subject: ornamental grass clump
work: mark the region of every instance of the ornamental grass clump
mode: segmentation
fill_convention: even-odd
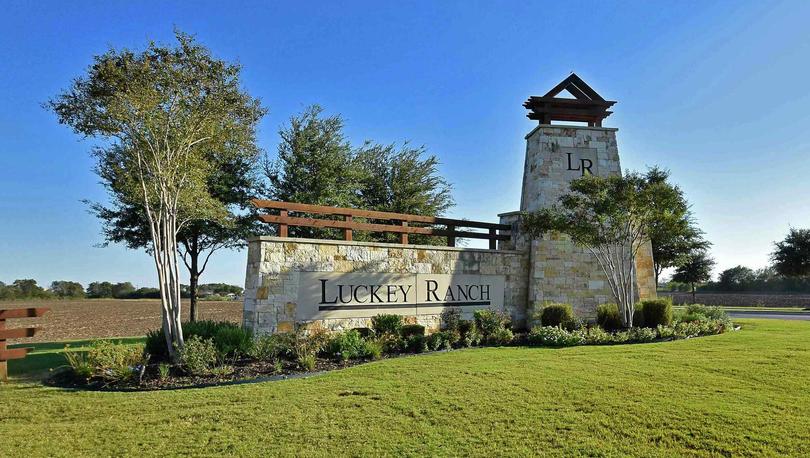
[[[87,381],[94,379],[109,383],[122,383],[129,382],[142,375],[150,357],[144,353],[144,345],[133,345],[102,340],[92,342],[87,352],[69,350],[69,346],[65,347],[65,356],[69,366],[75,375]]]

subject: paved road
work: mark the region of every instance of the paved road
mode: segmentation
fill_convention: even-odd
[[[796,312],[792,313],[786,312],[760,311],[735,311],[727,313],[731,318],[753,318],[776,319],[799,320],[805,320],[810,321],[810,312]]]

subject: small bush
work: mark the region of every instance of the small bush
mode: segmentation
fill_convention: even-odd
[[[407,341],[400,336],[396,335],[387,334],[377,338],[376,341],[379,342],[382,347],[382,352],[386,354],[391,354],[400,353],[404,352],[408,350]]]
[[[199,336],[194,335],[187,340],[184,347],[179,351],[178,360],[185,371],[192,375],[206,375],[210,374],[212,369],[217,365],[219,354],[212,338],[204,339]]]
[[[423,325],[415,324],[402,325],[400,329],[400,334],[402,338],[406,339],[413,335],[425,335],[425,328]]]
[[[633,327],[628,332],[628,341],[641,343],[654,341],[657,337],[657,330],[645,327]]]
[[[372,327],[377,335],[380,336],[386,334],[398,335],[402,326],[402,316],[391,314],[380,314],[372,318]]]
[[[221,358],[235,358],[241,356],[248,355],[251,351],[253,343],[252,333],[249,331],[237,326],[222,326],[217,329],[213,339]]]
[[[300,368],[306,371],[312,371],[315,369],[317,360],[315,354],[306,354],[301,356],[296,360]]]
[[[170,372],[170,365],[169,365],[165,363],[160,363],[158,366],[158,377],[160,381],[165,381],[169,378]]]
[[[458,308],[447,308],[441,312],[441,326],[442,330],[458,332],[461,319],[461,310]]]
[[[427,337],[427,341],[426,344],[428,348],[433,351],[444,350],[451,350],[456,340],[457,334],[449,331],[442,331],[440,332],[436,332]]]
[[[672,322],[672,304],[670,300],[666,299],[643,300],[640,305],[643,311],[643,323],[638,323],[638,325],[642,325],[648,328],[656,328],[659,326],[669,326]]]
[[[158,329],[147,332],[144,351],[149,354],[152,360],[159,361],[157,360],[164,361],[168,359],[168,351],[163,329]]]
[[[148,356],[144,356],[144,345],[130,345],[102,340],[93,343],[87,352],[85,361],[92,369],[92,377],[98,377],[107,381],[115,383],[129,381],[139,374],[148,361]],[[80,367],[82,375],[86,375],[86,368]]]
[[[478,330],[474,321],[467,321],[463,320],[459,322],[459,331],[460,337],[459,346],[466,347],[476,346],[481,343],[482,337]]]
[[[510,345],[514,337],[513,333],[510,329],[506,328],[500,328],[485,338],[486,345],[499,346],[503,346]]]
[[[618,306],[615,304],[602,304],[597,307],[597,324],[607,331],[615,331],[623,328],[622,322],[619,313]]]
[[[371,328],[365,327],[360,327],[358,328],[354,328],[354,330],[358,332],[362,338],[366,339],[370,338],[374,336],[374,332]]]
[[[557,303],[548,303],[540,312],[540,321],[543,326],[562,326],[568,329],[574,322],[574,317],[572,307],[570,304]]]
[[[531,329],[528,338],[530,345],[543,346],[565,347],[579,345],[585,342],[585,335],[580,331],[576,331],[570,332],[559,326],[537,326]]]
[[[88,380],[94,375],[95,369],[88,359],[86,352],[70,350],[69,344],[64,346],[64,355],[70,368],[76,376]]]
[[[358,331],[354,330],[344,332],[334,335],[327,346],[327,352],[329,356],[341,359],[345,361],[352,359],[357,359],[365,356],[365,345],[363,339]]]
[[[408,351],[416,353],[421,353],[428,350],[427,341],[426,337],[423,335],[413,335],[406,339],[405,340],[405,347]]]
[[[275,361],[283,355],[291,358],[291,349],[292,345],[284,341],[287,335],[283,334],[273,334],[271,335],[263,335],[254,341],[249,354],[253,359],[270,362]]]
[[[728,320],[728,315],[720,306],[708,306],[700,304],[692,304],[687,306],[685,310],[678,316],[678,321],[696,321],[719,320]]]
[[[505,313],[489,309],[482,309],[474,311],[474,320],[477,328],[483,337],[487,337],[508,326],[510,319]]]
[[[591,328],[587,330],[584,336],[584,343],[588,345],[603,345],[613,343],[614,341],[613,335],[600,327],[596,326]]]
[[[362,352],[364,356],[371,359],[376,360],[381,358],[383,353],[383,344],[380,340],[376,339],[364,339]]]

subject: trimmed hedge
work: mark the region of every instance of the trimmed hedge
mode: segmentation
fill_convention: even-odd
[[[638,324],[648,328],[655,328],[660,325],[663,326],[669,326],[672,322],[673,315],[672,310],[672,304],[670,300],[661,298],[642,301],[640,305],[643,311],[643,323],[638,323]]]
[[[607,331],[615,331],[623,328],[617,305],[615,304],[602,304],[597,307],[597,324]]]
[[[402,325],[400,329],[400,334],[402,338],[406,339],[413,335],[425,335],[425,328],[423,325],[415,324]]]
[[[551,303],[544,306],[540,313],[540,321],[543,326],[562,326],[567,328],[571,327],[575,320],[571,304],[559,303]]]

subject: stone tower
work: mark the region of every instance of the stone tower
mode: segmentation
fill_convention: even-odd
[[[616,102],[605,100],[578,77],[572,74],[542,97],[530,97],[524,106],[531,110],[527,117],[538,120],[540,124],[526,136],[526,150],[520,211],[534,211],[556,204],[560,196],[567,192],[571,181],[588,173],[599,176],[608,176],[622,174],[616,139],[617,129],[602,127],[602,120],[612,113],[607,109]],[[519,211],[501,215],[501,222],[515,225],[512,249],[529,250],[530,266],[527,304],[529,317],[533,309],[546,301],[570,303],[579,317],[594,317],[596,305],[615,301],[602,271],[593,255],[584,248],[577,247],[565,236],[546,236],[542,239],[532,239],[520,233],[518,219]],[[638,293],[641,298],[656,297],[651,246],[642,248],[636,259]],[[556,98],[564,89],[570,92],[576,99]],[[580,126],[552,124],[551,121],[588,123]]]

